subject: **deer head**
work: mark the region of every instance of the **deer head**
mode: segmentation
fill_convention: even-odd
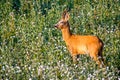
[[[56,25],[55,23],[55,27],[57,27],[59,29],[64,29],[68,27],[69,27],[69,22],[68,24],[69,17],[69,13],[65,10],[62,15],[62,16],[60,20]]]

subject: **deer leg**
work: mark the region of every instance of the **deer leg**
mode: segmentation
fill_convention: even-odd
[[[96,62],[100,68],[105,67],[105,66],[101,58],[99,58],[99,56],[94,55],[93,58],[95,62],[96,60]]]
[[[77,56],[76,55],[72,55],[73,63],[75,63],[76,65],[77,61]]]
[[[99,55],[99,60],[100,60],[103,67],[105,67],[106,66],[104,62],[104,59],[102,55],[102,54],[101,50],[98,55]]]
[[[99,57],[95,55],[93,57],[94,61],[96,61],[96,63],[100,66],[101,65],[101,61],[97,58]]]
[[[98,65],[99,67],[101,65],[101,61],[99,60],[96,50],[94,53],[90,54],[91,58],[93,58],[93,59]]]

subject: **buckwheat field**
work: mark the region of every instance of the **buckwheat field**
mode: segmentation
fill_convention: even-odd
[[[120,0],[1,0],[0,3],[0,80],[120,80],[120,24]],[[91,59],[88,55],[81,55],[78,59],[78,64],[74,64],[72,60],[71,56],[68,50],[62,37],[62,32],[53,26],[58,22],[61,17],[62,13],[65,9],[69,9],[70,18],[69,22],[70,24],[72,33],[82,35],[93,35],[97,36],[101,38],[104,44],[103,53],[103,58],[105,59],[106,67],[100,69],[96,64],[96,62]]]

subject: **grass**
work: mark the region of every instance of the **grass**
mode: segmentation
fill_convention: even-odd
[[[120,34],[120,11],[119,0],[99,1],[93,0],[79,1],[75,0],[71,3],[66,1],[64,2],[55,0],[47,1],[49,0],[43,1],[27,1],[21,0],[20,2],[16,0],[12,0],[14,1],[1,1],[0,4],[0,79],[2,80],[6,79],[7,80],[92,80],[116,80],[120,79],[120,40],[119,42]],[[76,34],[87,35],[96,35],[100,37],[103,41],[104,43],[104,48],[103,53],[105,61],[107,64],[106,68],[99,68],[97,67],[95,62],[87,55],[80,55],[79,61],[77,65],[73,63],[70,55],[68,51],[62,38],[61,33],[60,31],[54,28],[54,24],[56,24],[59,20],[61,16],[61,14],[65,8],[69,8],[70,15],[70,19],[71,31]]]

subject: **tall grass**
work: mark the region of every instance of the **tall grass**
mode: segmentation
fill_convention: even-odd
[[[120,40],[119,42],[120,36],[120,9],[119,0],[106,0],[108,1],[100,0],[85,0],[87,1],[77,0],[62,1],[54,0],[39,0],[41,1],[35,0],[31,1],[17,0],[2,0],[0,3],[0,79],[2,80],[6,79],[7,80],[87,80],[92,80],[115,80],[120,79]],[[71,31],[76,34],[87,35],[97,35],[103,40],[104,44],[104,48],[103,53],[105,61],[107,65],[105,68],[98,68],[93,60],[87,55],[80,55],[78,64],[73,64],[71,57],[66,47],[61,35],[60,31],[54,28],[54,24],[59,20],[64,9],[68,8],[70,13],[70,19]]]

